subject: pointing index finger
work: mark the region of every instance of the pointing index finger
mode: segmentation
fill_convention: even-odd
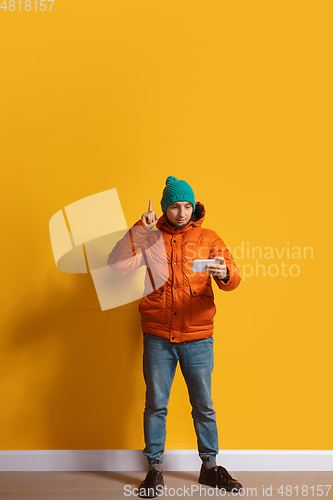
[[[148,212],[151,212],[152,210],[152,200],[150,200],[149,203]]]

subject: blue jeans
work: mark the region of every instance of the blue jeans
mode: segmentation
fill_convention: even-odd
[[[211,376],[214,364],[213,345],[213,337],[197,340],[187,341],[180,343],[172,343],[167,339],[144,333],[143,371],[146,384],[146,401],[144,413],[144,425],[145,447],[143,451],[149,463],[162,463],[164,454],[166,434],[166,418],[168,411],[167,407],[169,400],[171,388],[178,361],[188,389],[189,397],[192,408],[192,416],[196,433],[199,456],[203,461],[214,460],[218,452],[218,437],[215,413],[211,396]]]

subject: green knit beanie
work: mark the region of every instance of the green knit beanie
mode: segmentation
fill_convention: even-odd
[[[166,213],[168,207],[172,204],[179,201],[186,201],[192,204],[194,212],[195,208],[195,196],[193,191],[191,187],[188,183],[183,180],[178,180],[176,177],[170,176],[166,180],[166,185],[163,191],[163,195],[161,201],[161,207],[164,214]]]

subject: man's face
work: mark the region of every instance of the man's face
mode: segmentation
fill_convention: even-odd
[[[188,202],[184,201],[182,202],[177,202],[169,206],[166,212],[167,217],[172,226],[180,229],[185,227],[188,223],[191,217],[193,210],[192,204]]]

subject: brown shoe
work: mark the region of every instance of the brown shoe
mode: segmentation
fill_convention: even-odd
[[[139,498],[154,498],[158,496],[162,491],[164,486],[164,482],[162,472],[154,468],[147,472],[146,478],[141,482],[139,489]]]
[[[242,488],[242,484],[232,477],[224,467],[220,466],[216,466],[209,469],[205,469],[202,465],[199,478],[199,483],[206,485],[225,489],[226,491],[230,491],[237,492]]]

